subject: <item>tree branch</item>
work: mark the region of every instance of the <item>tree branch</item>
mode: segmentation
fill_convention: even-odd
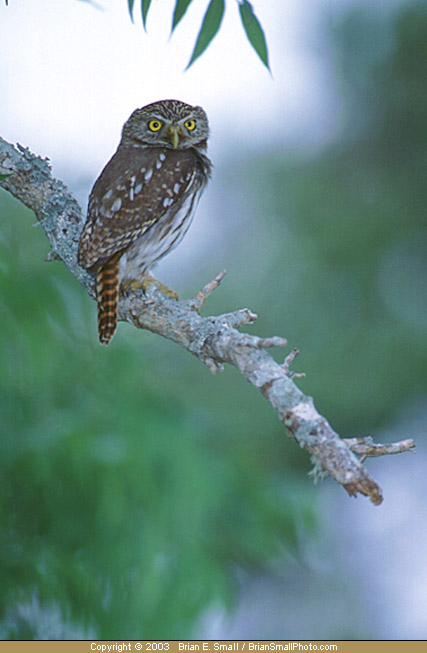
[[[353,438],[345,438],[344,441],[351,451],[361,456],[362,464],[367,457],[375,457],[400,453],[407,451],[415,452],[416,446],[413,439],[408,439],[393,443],[387,444],[375,444],[371,436],[365,436],[367,437]]]
[[[316,478],[329,474],[353,496],[359,493],[368,496],[376,506],[382,501],[381,489],[365,469],[353,452],[364,457],[399,452],[413,448],[414,444],[410,441],[388,445],[377,445],[365,438],[342,440],[333,430],[326,419],[316,411],[311,397],[304,395],[294,383],[292,377],[300,376],[289,371],[289,367],[298,352],[294,349],[280,366],[267,352],[266,348],[286,345],[286,339],[278,337],[263,338],[238,331],[239,327],[254,322],[257,316],[248,309],[241,309],[234,312],[217,316],[201,317],[198,312],[204,305],[207,298],[220,283],[226,271],[223,271],[191,300],[177,301],[165,296],[152,284],[146,293],[129,288],[119,300],[119,319],[132,323],[138,328],[147,329],[181,345],[207,365],[214,374],[223,368],[224,362],[234,365],[250,383],[258,389],[273,407],[289,435],[310,453],[314,466],[311,475]],[[85,288],[91,297],[95,297],[94,278],[77,264],[77,250],[84,219],[81,208],[63,183],[52,177],[48,161],[38,157],[19,145],[15,147],[0,138],[0,174],[9,175],[0,185],[34,211],[53,248],[46,260],[62,260],[70,271]]]

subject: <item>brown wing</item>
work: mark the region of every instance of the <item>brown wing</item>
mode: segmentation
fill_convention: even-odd
[[[173,203],[183,201],[195,175],[199,173],[198,155],[192,150],[175,150],[163,148],[146,148],[130,146],[121,146],[108,163],[97,180],[90,194],[87,219],[81,238],[78,257],[81,265],[87,268],[97,268],[116,253],[125,250],[159,220]]]

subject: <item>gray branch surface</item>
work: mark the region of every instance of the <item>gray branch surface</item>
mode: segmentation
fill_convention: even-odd
[[[298,352],[294,349],[280,366],[265,349],[288,344],[285,339],[278,337],[262,338],[237,331],[239,327],[254,322],[257,316],[248,309],[241,309],[234,312],[217,316],[202,317],[199,313],[209,295],[219,284],[225,271],[208,284],[191,300],[179,301],[166,297],[152,284],[146,293],[129,288],[119,301],[119,319],[129,322],[141,329],[147,329],[181,345],[208,366],[214,374],[227,363],[235,366],[250,384],[256,387],[272,405],[288,434],[311,454],[314,467],[311,473],[316,479],[328,474],[344,487],[352,497],[359,493],[368,496],[376,506],[382,502],[382,491],[352,451],[364,457],[406,451],[415,445],[403,443],[388,445],[376,445],[371,441],[367,444],[364,438],[342,440],[322,415],[315,409],[312,398],[303,394],[291,379],[302,375],[290,373],[289,367]],[[53,178],[48,161],[31,153],[26,147],[12,145],[0,138],[0,174],[9,176],[1,182],[2,186],[34,212],[53,248],[46,260],[62,260],[70,271],[85,288],[91,297],[95,297],[94,278],[77,264],[77,250],[84,219],[81,208],[62,182]]]

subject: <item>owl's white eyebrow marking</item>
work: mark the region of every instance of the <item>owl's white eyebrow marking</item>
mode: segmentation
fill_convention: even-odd
[[[145,181],[147,181],[148,182],[151,178],[153,174],[153,169],[151,168],[149,169],[148,169],[144,176]]]
[[[111,207],[111,211],[119,211],[121,207],[122,203],[122,200],[119,198],[117,198]]]
[[[142,188],[142,183],[139,183],[135,188],[134,192],[136,193],[134,194],[137,194],[141,192]]]

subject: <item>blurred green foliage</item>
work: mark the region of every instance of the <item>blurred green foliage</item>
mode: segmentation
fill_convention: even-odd
[[[96,339],[95,306],[61,263],[43,263],[49,245],[41,231],[29,228],[35,217],[5,192],[0,190],[0,321],[3,345],[0,352],[0,579],[1,638],[189,638],[197,634],[204,611],[213,606],[231,606],[237,588],[236,569],[256,569],[286,552],[299,557],[301,540],[314,530],[313,487],[305,475],[310,461],[287,437],[271,408],[232,368],[217,377],[173,344],[123,324],[109,349],[99,347]],[[426,64],[420,54],[426,43],[425,11],[415,6],[401,13],[383,33],[388,43],[359,51],[376,15],[349,14],[336,34],[341,75],[352,84],[345,128],[334,144],[317,154],[293,156],[269,152],[241,168],[240,187],[233,169],[228,176],[233,192],[249,198],[245,229],[248,237],[230,252],[234,271],[207,308],[219,312],[247,304],[261,315],[253,330],[263,334],[279,333],[304,352],[293,367],[309,375],[299,383],[342,435],[363,435],[390,422],[404,402],[419,395],[426,376],[425,313],[425,227],[424,222],[425,190],[419,173],[424,162],[426,99],[421,90]]]
[[[303,353],[292,366],[307,373],[307,378],[299,382],[304,391],[314,396],[317,408],[327,417],[342,436],[362,436],[391,423],[408,400],[425,398],[427,367],[427,292],[426,167],[427,103],[423,83],[427,73],[426,47],[427,17],[425,6],[416,5],[404,10],[388,25],[382,9],[354,9],[335,28],[333,50],[346,111],[341,131],[327,147],[315,152],[294,153],[287,151],[268,152],[229,175],[229,185],[245,182],[245,223],[238,228],[247,233],[247,240],[239,243],[238,260],[233,261],[233,278],[246,292],[244,301],[261,316],[254,328],[261,333],[279,332]],[[258,261],[255,275],[253,261]]]
[[[124,328],[108,350],[96,342],[95,307],[61,263],[43,263],[48,247],[43,233],[30,230],[31,214],[3,191],[0,195],[1,229],[1,320],[3,347],[0,354],[1,430],[0,482],[1,516],[0,573],[2,580],[3,637],[71,637],[77,632],[94,633],[103,638],[174,638],[191,636],[201,612],[214,602],[230,604],[234,584],[233,565],[258,565],[284,548],[297,553],[300,525],[312,523],[304,495],[293,499],[287,479],[275,480],[255,457],[240,457],[238,445],[229,449],[214,438],[217,431],[228,427],[227,440],[236,430],[216,418],[208,398],[192,397],[192,387],[198,383],[198,375],[209,374],[197,361],[191,361],[192,381],[175,356],[177,348],[151,335]],[[35,600],[54,618],[58,605],[63,616],[41,633],[30,619],[19,618],[19,607]]]
[[[0,573],[2,580],[3,637],[72,637],[77,625],[104,638],[164,638],[191,637],[201,612],[215,601],[229,603],[233,590],[233,565],[256,565],[285,548],[297,552],[299,525],[311,523],[304,497],[291,498],[284,480],[273,479],[258,460],[240,456],[238,446],[229,449],[214,438],[217,430],[230,427],[218,420],[208,400],[193,399],[192,386],[198,384],[197,375],[209,373],[196,361],[191,361],[193,380],[180,371],[174,347],[152,335],[123,330],[107,350],[96,343],[95,307],[61,263],[43,263],[48,247],[43,233],[30,230],[31,214],[3,191],[0,195],[1,229],[1,323],[3,346],[0,355],[1,428],[0,485],[1,509]],[[16,607],[35,599],[55,616],[54,608],[61,607],[62,620],[49,624],[48,632],[30,631],[31,619],[20,619]],[[232,439],[235,429],[231,427],[226,437]]]

